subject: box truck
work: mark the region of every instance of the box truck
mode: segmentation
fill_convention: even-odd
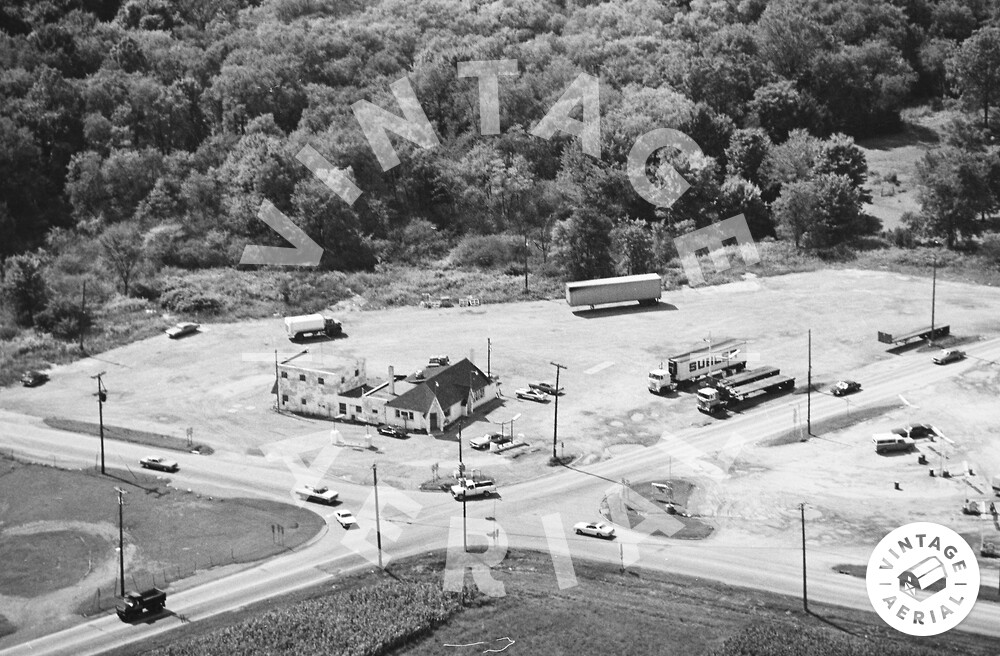
[[[571,307],[587,305],[592,308],[596,305],[636,301],[642,305],[654,305],[659,301],[662,290],[662,281],[659,274],[652,273],[636,275],[572,282],[566,283],[566,300]]]
[[[342,324],[335,319],[319,314],[306,315],[287,317],[283,319],[289,340],[293,340],[308,336],[326,335],[332,337],[342,333]]]

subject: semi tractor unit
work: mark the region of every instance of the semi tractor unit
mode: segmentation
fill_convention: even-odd
[[[698,410],[708,414],[722,413],[726,408],[731,408],[750,398],[776,393],[794,388],[795,378],[781,375],[779,368],[767,366],[747,372],[731,379],[722,379],[716,382],[714,387],[705,387],[698,390]],[[740,378],[736,385],[732,384],[736,378]]]
[[[652,273],[636,275],[572,282],[566,283],[566,300],[571,307],[587,305],[592,308],[597,305],[635,301],[642,305],[654,305],[660,300],[662,289],[662,281],[659,274]]]
[[[285,317],[284,322],[288,338],[293,340],[308,336],[325,335],[331,337],[341,334],[343,325],[335,319],[319,314],[297,316]]]
[[[742,340],[728,340],[713,344],[709,348],[701,349],[673,356],[667,359],[667,367],[654,369],[649,372],[647,388],[651,393],[665,394],[693,381],[711,375],[729,376],[744,369],[747,365],[746,342]]]

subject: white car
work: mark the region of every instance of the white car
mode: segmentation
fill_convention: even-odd
[[[356,519],[350,511],[344,510],[339,510],[335,512],[335,517],[338,522],[343,528],[348,529],[353,525],[357,525]]]
[[[966,356],[965,352],[958,349],[942,349],[938,355],[933,358],[933,362],[937,364],[946,364],[950,362],[964,359]]]
[[[543,403],[548,401],[547,395],[537,390],[530,388],[520,388],[515,390],[515,395],[519,398]]]
[[[309,501],[319,503],[330,504],[334,503],[339,496],[337,492],[324,486],[315,487],[313,486],[305,485],[295,490],[295,494],[301,499],[305,501]]]
[[[472,438],[468,441],[472,448],[481,450],[490,448],[491,443],[503,444],[512,440],[500,433],[493,433],[488,433],[480,437]]]
[[[181,322],[165,330],[165,332],[169,338],[174,339],[196,332],[200,329],[200,324],[191,322]]]
[[[581,522],[574,525],[575,533],[581,535],[589,535],[609,539],[613,538],[615,534],[614,528],[607,523],[598,521],[599,522]]]
[[[148,456],[138,461],[143,468],[158,470],[168,472],[174,472],[178,471],[179,467],[178,463],[158,456]]]

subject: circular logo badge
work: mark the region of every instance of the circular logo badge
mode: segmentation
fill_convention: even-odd
[[[904,633],[915,636],[937,635],[955,627],[969,614],[977,598],[980,585],[980,574],[975,552],[961,536],[950,528],[929,522],[915,522],[895,529],[881,540],[870,557],[866,575],[866,584],[870,600],[875,610],[886,623]]]

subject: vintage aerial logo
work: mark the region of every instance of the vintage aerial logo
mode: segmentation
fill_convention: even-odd
[[[958,533],[944,526],[929,522],[915,522],[895,529],[882,539],[870,557],[866,575],[867,590],[873,607],[886,623],[904,633],[916,636],[937,635],[955,627],[969,614],[977,598],[980,585],[980,572],[974,551]]]

